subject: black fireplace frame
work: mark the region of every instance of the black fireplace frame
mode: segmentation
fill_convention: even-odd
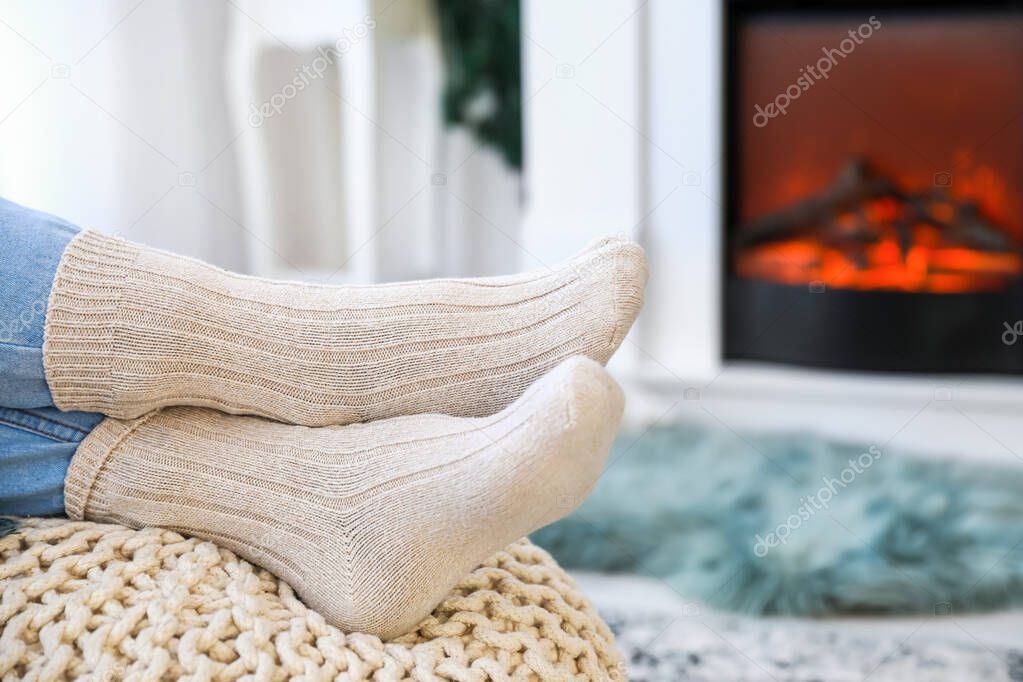
[[[1023,336],[1014,343],[1003,342],[1006,322],[1012,327],[1023,318],[1023,277],[1005,292],[941,294],[875,290],[826,290],[819,286],[794,286],[738,277],[734,269],[735,238],[742,184],[738,170],[738,126],[748,112],[738,112],[738,34],[744,20],[764,12],[816,12],[854,17],[931,13],[975,15],[991,12],[1023,14],[1023,0],[1008,0],[970,3],[964,0],[897,0],[890,2],[861,0],[723,0],[723,91],[722,114],[723,147],[721,224],[724,232],[721,268],[723,274],[722,319],[723,354],[726,361],[741,360],[839,370],[897,373],[980,374],[1023,374]]]

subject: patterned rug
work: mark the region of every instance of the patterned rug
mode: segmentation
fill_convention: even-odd
[[[1023,650],[937,639],[894,637],[869,637],[814,623],[796,624],[733,616],[687,617],[667,614],[604,612],[605,619],[611,626],[633,682],[878,682],[907,682],[915,679],[930,682],[963,682],[974,679],[989,682],[1023,682]]]

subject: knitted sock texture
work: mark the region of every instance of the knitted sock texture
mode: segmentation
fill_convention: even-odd
[[[136,528],[156,526],[216,542],[287,580],[307,604],[341,629],[392,637],[407,631],[429,613],[465,574],[506,544],[569,513],[589,493],[601,473],[624,404],[620,389],[600,365],[584,357],[565,361],[504,410],[485,419],[423,414],[355,425],[311,428],[193,407],[166,408],[135,420],[106,419],[82,442],[72,460],[65,482],[66,511],[71,518],[118,523]]]
[[[494,414],[520,396],[527,386],[568,357],[580,354],[605,363],[621,342],[640,309],[647,275],[642,248],[620,239],[603,239],[566,264],[542,271],[497,278],[435,280],[367,286],[327,286],[274,281],[233,274],[194,260],[87,230],[75,238],[64,253],[52,289],[45,328],[44,365],[55,405],[64,410],[94,411],[122,419],[134,418],[161,407],[184,405],[209,407],[233,414],[252,414],[295,424],[315,426],[360,422],[411,414],[432,413],[476,417]]]

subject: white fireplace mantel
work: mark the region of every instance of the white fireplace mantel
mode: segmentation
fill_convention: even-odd
[[[641,242],[647,250],[651,273],[645,309],[611,368],[629,388],[631,417],[638,420],[697,419],[736,429],[804,429],[858,442],[885,444],[933,453],[1023,465],[1023,381],[1011,378],[947,377],[900,377],[793,369],[723,361],[721,331],[721,166],[722,0],[558,0],[525,0],[523,18],[526,216],[522,244],[532,262],[554,263],[597,236],[624,232]]]
[[[525,140],[527,207],[523,246],[547,263],[565,257],[596,236],[623,232],[639,240],[647,250],[652,275],[645,312],[631,338],[630,373],[643,373],[645,365],[654,376],[665,369],[693,381],[707,381],[720,370],[719,299],[719,175],[718,6],[710,0],[687,0],[544,2],[527,0],[524,4]]]

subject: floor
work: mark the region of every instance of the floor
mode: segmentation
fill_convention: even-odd
[[[866,617],[811,620],[788,618],[764,619],[736,617],[687,601],[665,584],[653,578],[576,573],[575,577],[615,630],[633,682],[740,680],[806,681],[817,680],[867,680],[874,681],[914,679],[955,682],[977,679],[1023,681],[1023,611],[964,615],[940,612],[918,617],[881,618]]]

